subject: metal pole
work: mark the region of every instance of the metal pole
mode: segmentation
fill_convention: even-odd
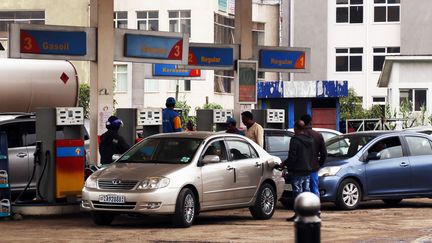
[[[320,234],[321,220],[319,216],[320,208],[320,199],[314,193],[308,192],[304,192],[296,197],[294,204],[294,210],[298,216],[295,220],[295,243],[316,243],[320,242]]]

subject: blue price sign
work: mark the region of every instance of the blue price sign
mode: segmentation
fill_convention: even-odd
[[[259,51],[259,67],[260,71],[265,71],[288,72],[309,72],[309,63],[308,61],[310,50],[306,48],[289,49],[285,48],[286,49],[276,48],[272,49],[268,48],[261,48]]]
[[[71,55],[82,56],[86,55],[87,51],[87,45],[86,32],[82,31],[59,31],[37,30],[32,30],[20,29],[20,49],[21,53],[38,54],[65,55]]]
[[[195,46],[192,42],[189,48],[188,65],[193,67],[211,69],[223,69],[232,70],[234,66],[235,54],[234,56],[235,51],[234,47],[219,47],[216,45],[208,46],[210,45],[204,46]]]
[[[182,60],[183,54],[183,38],[175,37],[152,36],[150,35],[126,34],[124,38],[125,44],[125,56],[128,57],[146,58],[153,59]]]
[[[158,77],[200,77],[201,75],[201,70],[198,69],[180,68],[176,65],[172,64],[154,64],[153,67],[153,76]]]

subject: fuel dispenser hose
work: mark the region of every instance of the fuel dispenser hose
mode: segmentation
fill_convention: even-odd
[[[16,199],[15,198],[14,204],[25,203],[32,202],[34,201],[21,201],[19,200],[22,196],[28,189],[35,175],[37,163],[35,162],[34,161],[33,171],[31,177],[28,182],[26,186],[22,192],[21,190],[21,192]],[[42,200],[44,200],[43,196],[40,194],[40,190],[39,190],[41,179],[45,171],[49,160],[50,152],[48,149],[45,154],[45,163],[40,176],[37,183],[37,190],[36,188],[37,196]]]

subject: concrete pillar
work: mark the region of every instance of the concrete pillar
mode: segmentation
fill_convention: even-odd
[[[235,43],[240,45],[240,60],[247,60],[252,59],[253,52],[252,39],[252,0],[235,0],[235,29],[234,33]],[[235,70],[235,75],[233,88],[234,96],[234,116],[237,121],[240,121],[240,109],[238,89],[239,89],[238,74]]]
[[[107,114],[113,110],[113,72],[114,50],[114,31],[113,22],[114,0],[90,0],[90,27],[97,27],[97,60],[90,63],[90,148],[90,160],[92,164],[97,164],[99,160],[98,145],[98,136],[101,135],[105,126],[104,125]]]

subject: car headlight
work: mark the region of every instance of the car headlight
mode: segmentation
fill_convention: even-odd
[[[318,171],[318,176],[321,177],[332,176],[336,175],[341,168],[340,166],[328,166],[323,168]]]
[[[140,190],[145,190],[158,189],[163,188],[169,185],[170,180],[168,178],[164,177],[147,177],[149,178],[145,178],[139,185],[137,189]]]
[[[88,177],[85,183],[85,187],[88,188],[97,188],[97,176],[93,174],[92,175]]]

